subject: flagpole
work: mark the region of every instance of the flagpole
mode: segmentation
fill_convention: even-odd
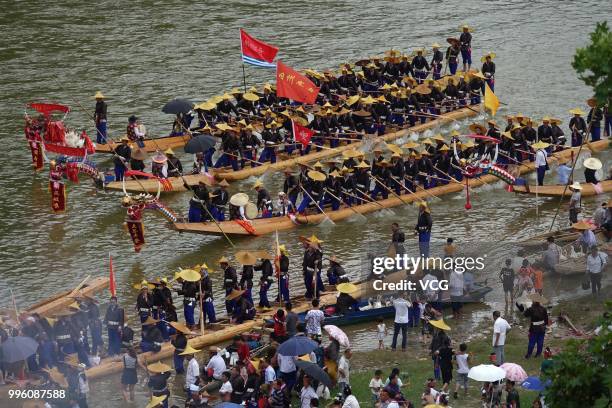
[[[247,91],[246,79],[245,66],[244,61],[242,61],[243,80],[244,93],[248,92]]]
[[[242,43],[242,29],[239,29],[240,40],[241,50],[241,57],[243,76],[243,81],[244,93],[248,92],[247,91],[246,82],[246,77],[244,61],[244,55]]]

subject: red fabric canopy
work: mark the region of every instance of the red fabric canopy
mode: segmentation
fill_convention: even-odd
[[[45,115],[45,116],[49,116],[53,112],[57,112],[68,113],[71,109],[67,106],[59,104],[45,103],[29,103],[28,106]]]

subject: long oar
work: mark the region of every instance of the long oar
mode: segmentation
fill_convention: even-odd
[[[432,198],[437,200],[441,200],[440,197],[439,197],[432,193],[428,191],[428,189],[421,187],[418,183],[418,181],[410,177],[406,176],[405,175],[405,179],[407,179],[411,181],[417,190],[418,189],[419,189]]]
[[[365,201],[368,203],[374,203],[378,205],[380,207],[384,209],[388,209],[385,207],[377,201],[372,199],[365,193],[359,189],[355,188],[361,195],[362,193],[362,197],[361,197],[348,193],[347,194],[356,199]]]
[[[382,181],[375,176],[371,175],[369,175],[374,181],[383,187],[394,196],[399,199],[402,203],[407,204],[409,204],[405,201],[397,194],[391,189],[385,185]]]
[[[332,224],[336,224],[331,219],[325,212],[321,207],[317,201],[313,199],[313,198],[301,184],[300,187],[304,194],[306,194],[310,199],[316,206],[321,212],[321,213],[325,215],[326,219],[328,219]]]
[[[365,220],[366,220],[366,217],[353,208],[352,206],[348,205],[348,208],[352,210],[355,214],[357,214],[360,219]],[[331,197],[335,199],[340,203],[342,203],[342,201],[341,199],[330,192],[329,189],[325,188],[324,189]]]

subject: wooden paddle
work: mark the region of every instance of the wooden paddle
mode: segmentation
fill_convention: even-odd
[[[321,207],[317,201],[312,198],[312,197],[302,185],[298,186],[300,187],[304,194],[306,194],[310,199],[325,216],[332,224],[336,224],[329,217]]]

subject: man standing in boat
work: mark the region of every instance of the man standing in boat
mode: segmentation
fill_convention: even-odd
[[[106,311],[104,321],[107,327],[108,341],[108,352],[109,356],[119,355],[121,348],[121,329],[124,323],[124,310],[118,306],[116,295],[110,298],[110,304]]]
[[[144,323],[151,314],[152,298],[148,290],[149,289],[147,280],[142,280],[140,286],[140,292],[137,298],[136,305],[136,309],[140,319],[141,323]]]
[[[425,201],[424,201],[419,204],[419,214],[417,224],[415,227],[415,234],[418,234],[419,244],[419,255],[424,258],[428,258],[429,256],[430,243],[432,224],[432,218],[430,213],[430,209]]]
[[[225,221],[225,208],[227,204],[229,199],[229,195],[227,191],[229,184],[224,178],[219,184],[219,189],[216,190],[212,196],[211,205],[211,212],[213,217],[218,221]]]
[[[317,281],[318,281],[317,277],[320,273],[322,266],[322,253],[319,248],[319,243],[323,243],[314,235],[309,239],[305,239],[302,241],[305,246],[305,251],[302,265],[304,282],[306,290],[305,297],[308,299],[312,299],[313,297],[317,297],[321,289]],[[316,295],[315,292],[315,286],[317,286],[316,291]]]
[[[593,142],[601,140],[601,121],[603,118],[603,113],[601,108],[597,106],[597,102],[595,98],[591,98],[586,101],[590,108],[589,112],[587,116],[587,122],[590,126],[591,140]]]
[[[95,123],[96,129],[96,142],[99,144],[107,144],[107,106],[104,95],[99,91],[97,91],[94,97],[96,101],[94,116],[93,118]]]
[[[549,167],[547,160],[547,154],[545,150],[550,144],[540,141],[532,145],[532,149],[536,149],[535,161],[535,165],[537,174],[537,180],[538,186],[543,186],[545,174]]]
[[[194,315],[196,303],[196,297],[199,291],[198,286],[193,282],[183,280],[181,288],[178,292],[178,294],[183,296],[183,300],[184,314],[187,326],[191,329],[195,327],[195,319]]]
[[[470,32],[474,30],[468,25],[462,25],[462,33],[459,39],[463,65],[463,71],[468,72],[471,67],[472,60],[471,55],[472,50],[471,47],[472,36]]]
[[[229,261],[224,255],[219,261],[219,265],[223,271],[224,279],[224,286],[226,296],[230,294],[237,286],[237,274],[235,269],[229,265]],[[229,316],[234,309],[235,300],[226,300],[226,310]]]

